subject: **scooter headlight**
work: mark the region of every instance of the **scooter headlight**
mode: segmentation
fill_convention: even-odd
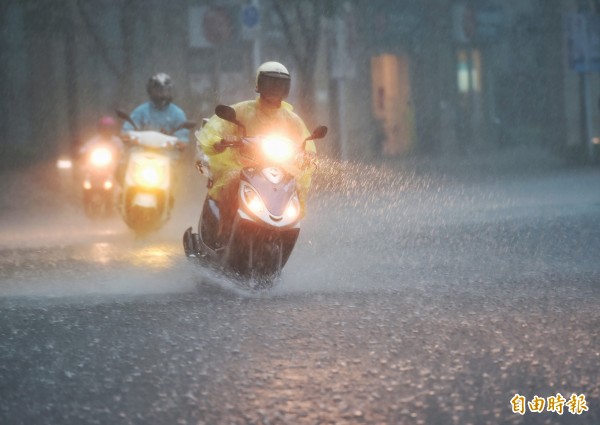
[[[300,203],[297,195],[295,195],[290,201],[287,206],[285,210],[284,215],[285,219],[292,221],[296,220],[299,217],[300,213]]]
[[[248,208],[253,214],[258,215],[264,212],[266,208],[264,203],[258,194],[253,188],[248,185],[243,185],[242,193],[242,197],[244,202]]]
[[[266,157],[271,160],[279,163],[288,161],[292,159],[296,150],[293,142],[288,138],[280,136],[267,136],[262,142],[262,150]]]
[[[137,184],[146,187],[158,187],[164,182],[166,175],[165,167],[152,161],[137,162],[136,164],[134,172],[134,179]]]
[[[112,154],[110,150],[104,147],[98,147],[91,152],[90,159],[91,165],[98,167],[104,167],[112,162]]]
[[[61,170],[72,169],[72,162],[70,159],[66,158],[61,158],[57,160],[56,167]]]

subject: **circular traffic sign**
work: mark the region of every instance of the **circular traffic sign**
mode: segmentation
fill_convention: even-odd
[[[242,11],[242,21],[243,25],[249,28],[252,28],[258,24],[260,16],[259,17],[259,12],[258,8],[252,5],[244,7]]]

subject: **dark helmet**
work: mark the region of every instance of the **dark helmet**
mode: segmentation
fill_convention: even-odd
[[[155,106],[161,109],[167,106],[172,100],[172,88],[173,84],[169,75],[165,73],[158,73],[149,79],[146,87],[148,95]]]
[[[256,92],[257,92],[264,96],[273,96],[285,99],[289,94],[291,79],[290,75],[286,67],[280,63],[272,61],[264,63],[258,67],[256,77]]]

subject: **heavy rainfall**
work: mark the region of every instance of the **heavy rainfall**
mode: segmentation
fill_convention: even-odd
[[[600,424],[600,160],[600,2],[592,0],[303,0],[292,2],[273,0],[3,0],[0,4],[0,112],[0,424]],[[236,235],[209,247],[203,207],[213,177],[205,161],[199,173],[197,138],[225,122],[214,108],[266,96],[259,65],[276,60],[263,75],[280,80],[292,79],[287,101],[310,130],[327,125],[326,137],[315,140],[316,157],[302,151],[303,167],[314,170],[303,217],[299,215],[301,201],[291,195],[285,216],[265,218],[253,209],[252,192],[267,204],[279,189],[278,165],[263,169],[263,187],[252,172],[263,164],[244,165],[237,216],[228,232],[217,222],[214,232]],[[144,131],[125,131],[137,105],[156,101],[153,83],[166,86],[191,128],[152,133],[161,146],[144,146]],[[112,128],[127,155],[100,157],[114,163],[94,198],[85,149],[103,126]],[[135,173],[143,156],[173,169],[172,174]],[[172,182],[172,187],[143,192],[142,179]],[[286,264],[285,247],[296,222],[301,229]],[[290,219],[288,228],[274,221]]]

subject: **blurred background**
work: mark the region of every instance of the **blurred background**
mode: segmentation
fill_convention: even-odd
[[[93,134],[98,117],[120,108],[129,110],[147,99],[145,84],[150,76],[161,71],[171,75],[175,84],[175,101],[193,121],[212,115],[216,103],[233,103],[254,97],[254,73],[257,66],[268,59],[283,62],[293,74],[291,102],[310,127],[323,123],[330,127],[329,141],[321,146],[324,153],[341,160],[376,160],[415,156],[440,157],[531,146],[576,160],[593,161],[597,156],[592,138],[599,136],[600,0],[305,0],[293,2],[270,0],[4,0],[0,1],[0,117],[0,149],[3,167],[71,152]]]

